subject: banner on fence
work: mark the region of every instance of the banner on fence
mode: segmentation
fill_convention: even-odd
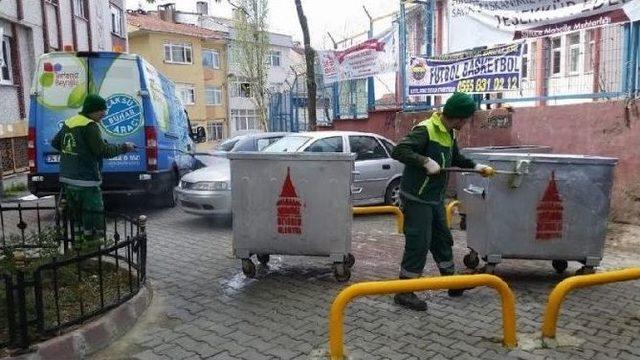
[[[341,51],[318,51],[318,57],[320,62],[325,84],[346,80],[361,79],[380,74],[397,71],[398,65],[398,47],[395,28],[379,38],[370,39]]]
[[[631,21],[640,20],[640,0],[489,0],[450,0],[448,8],[449,34],[465,34],[461,36],[449,36],[449,52],[459,51],[480,46],[486,46],[509,43],[519,39],[547,36]]]
[[[454,53],[432,58],[416,57],[411,58],[407,68],[409,95],[430,95],[451,93],[455,91],[470,93],[484,93],[516,90],[520,87],[522,52],[522,44],[514,44],[483,50]]]

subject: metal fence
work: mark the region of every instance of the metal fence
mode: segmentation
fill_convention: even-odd
[[[560,105],[595,101],[637,97],[640,93],[640,54],[640,22],[622,24],[615,24],[603,27],[577,31],[550,37],[545,37],[526,41],[523,46],[520,86],[515,89],[496,93],[475,95],[479,105],[490,107],[494,104],[508,104],[513,106]],[[406,64],[411,55],[416,55],[407,38],[409,34],[407,23],[401,13],[400,37],[401,55],[400,63],[405,65],[400,67],[401,107],[405,110],[427,110],[446,100],[446,96],[408,96]],[[433,18],[433,10],[427,5],[427,10]],[[427,32],[433,32],[432,26]]]
[[[146,281],[146,218],[142,216],[136,219],[124,215],[106,213],[105,220],[107,231],[99,245],[89,250],[74,249],[75,225],[65,210],[60,211],[55,207],[29,207],[19,204],[15,206],[0,205],[0,219],[2,223],[2,244],[0,248],[0,283],[0,348],[27,349],[29,344],[55,335],[65,329],[83,322],[116,307],[135,296]]]

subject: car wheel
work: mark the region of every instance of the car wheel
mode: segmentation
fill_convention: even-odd
[[[387,188],[385,195],[385,204],[388,205],[400,207],[401,206],[400,191],[400,179],[396,179],[391,182]]]

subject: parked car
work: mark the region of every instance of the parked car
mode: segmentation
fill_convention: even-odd
[[[232,138],[221,143],[216,150],[209,155],[200,155],[196,156],[199,162],[203,167],[185,175],[174,190],[180,207],[187,213],[199,215],[230,215],[231,209],[230,164],[226,156],[227,152],[246,151],[260,151],[269,145],[284,137],[287,133],[259,133],[257,134],[244,135]]]
[[[281,139],[264,149],[265,152],[340,152],[356,154],[354,183],[352,188],[353,200],[354,205],[360,206],[365,205],[386,204],[400,206],[400,180],[404,165],[390,157],[395,144],[391,141],[376,134],[357,132],[331,131],[322,131],[291,134]]]
[[[59,193],[59,152],[51,146],[51,141],[67,118],[77,115],[87,94],[92,93],[98,94],[106,99],[107,113],[101,123],[102,137],[111,143],[132,142],[139,148],[134,152],[104,160],[102,189],[106,193],[151,194],[160,205],[173,206],[175,202],[173,191],[181,176],[195,169],[196,162],[191,154],[194,149],[194,143],[204,141],[204,129],[200,127],[193,131],[184,107],[175,93],[175,84],[157,70],[140,56],[107,52],[77,53],[51,53],[43,55],[38,61],[31,94],[28,139],[28,154],[29,164],[28,185],[31,192],[38,197]]]

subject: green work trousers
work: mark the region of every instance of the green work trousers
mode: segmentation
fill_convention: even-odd
[[[70,217],[74,225],[75,234],[74,239],[75,245],[81,245],[85,242],[96,241],[103,237],[105,232],[104,217],[104,206],[100,187],[82,187],[64,184],[64,192]]]
[[[425,266],[427,254],[430,251],[442,275],[453,275],[455,271],[452,248],[453,240],[451,233],[447,225],[445,208],[443,203],[429,204],[403,199],[405,246],[400,273],[400,278],[417,278],[421,276]]]

